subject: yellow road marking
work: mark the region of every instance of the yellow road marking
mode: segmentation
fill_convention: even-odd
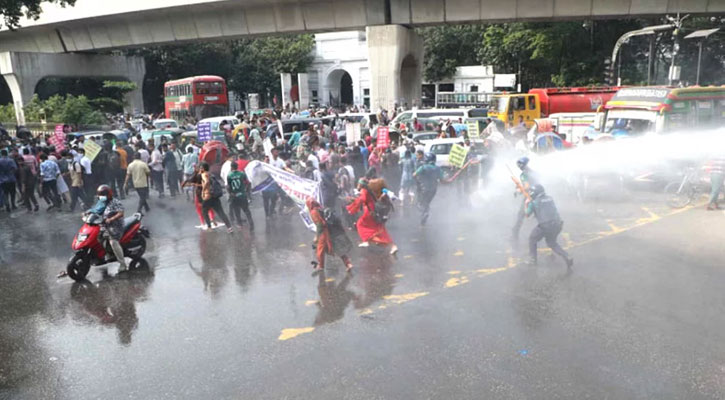
[[[303,334],[310,333],[316,329],[313,327],[307,327],[303,328],[291,328],[283,329],[280,334],[278,338],[279,341],[285,341],[293,338]]]
[[[326,277],[325,282],[331,283],[329,282],[335,282],[335,278],[327,278]]]
[[[413,258],[413,255],[406,255],[402,258],[407,259],[409,259]]]
[[[308,246],[305,244],[302,244],[298,245],[298,247],[302,248]]]
[[[457,256],[463,256],[464,254],[464,252],[460,250],[457,251],[452,255]]]
[[[360,311],[359,314],[360,315],[368,315],[373,313],[373,310],[369,309],[371,308],[367,308],[365,309]]]
[[[309,306],[313,305],[318,304],[319,300],[308,300],[306,301],[305,302],[305,306]]]
[[[391,295],[383,296],[383,299],[392,302],[396,304],[400,304],[425,296],[429,294],[429,292],[415,292],[411,293],[396,295]]]
[[[397,278],[401,278],[405,275],[401,274],[395,274],[394,277]]]
[[[454,270],[450,270],[452,271],[448,271],[447,274],[454,275],[460,274],[461,272],[462,271]]]
[[[446,282],[444,286],[447,288],[449,288],[457,286],[468,283],[469,279],[465,276],[461,276],[463,277],[457,278],[458,277],[451,278]]]

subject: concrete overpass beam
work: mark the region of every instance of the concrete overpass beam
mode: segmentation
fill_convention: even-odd
[[[371,96],[371,109],[376,110],[381,107],[391,110],[396,105],[402,105],[415,106],[420,104],[422,79],[423,45],[422,38],[411,29],[398,25],[385,25],[366,28],[369,60],[370,60]]]
[[[116,79],[126,79],[137,84],[137,89],[127,94],[128,112],[137,111],[143,111],[143,99],[142,92],[145,69],[144,59],[140,57],[106,56],[97,55],[2,52],[0,56],[0,72],[8,84],[11,91],[16,112],[16,117],[19,124],[25,124],[23,108],[31,99],[39,81],[45,77],[90,77]]]

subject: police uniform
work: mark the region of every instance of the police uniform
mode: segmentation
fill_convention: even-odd
[[[549,196],[543,193],[530,201],[526,210],[526,216],[533,213],[538,223],[529,236],[529,252],[532,262],[535,263],[537,259],[537,243],[543,238],[554,253],[559,255],[566,260],[568,265],[571,266],[571,260],[568,254],[557,242],[557,238],[561,231],[563,224],[553,199]]]

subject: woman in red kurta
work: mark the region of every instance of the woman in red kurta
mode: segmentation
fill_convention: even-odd
[[[376,201],[373,194],[367,187],[367,181],[361,179],[358,184],[358,189],[361,193],[352,203],[347,206],[348,213],[353,214],[357,213],[362,209],[363,213],[356,223],[357,230],[362,242],[358,247],[368,247],[371,242],[380,245],[392,245],[390,252],[393,255],[397,253],[398,249],[386,229],[384,225],[377,222],[374,217],[375,203]]]

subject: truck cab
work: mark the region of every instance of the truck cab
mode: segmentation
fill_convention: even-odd
[[[534,120],[540,118],[541,114],[541,105],[538,96],[534,94],[506,94],[494,96],[489,109],[488,116],[492,118],[496,118],[504,122],[507,127],[511,127],[519,124],[522,119],[527,128],[531,127],[535,124]]]

